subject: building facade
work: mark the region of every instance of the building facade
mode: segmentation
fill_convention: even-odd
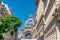
[[[32,39],[32,34],[33,36],[32,32],[33,33],[34,21],[34,19],[32,15],[31,14],[25,23],[25,27],[23,31],[20,31],[20,39],[19,37],[20,40],[27,39],[25,40]],[[22,36],[21,37],[21,35],[22,35]]]
[[[44,28],[44,32],[45,36],[44,34],[45,40],[60,40],[60,27],[59,29],[60,25],[59,27],[60,21],[59,23],[60,19],[60,11],[59,13],[60,9],[59,11],[60,7],[60,0],[48,0],[46,4],[45,11],[45,23]]]
[[[31,39],[44,40],[60,40],[60,0],[36,0],[37,10],[36,15],[34,20],[30,18],[32,18],[31,15],[27,21],[26,20],[24,32],[21,34],[25,35],[21,37],[24,39]]]
[[[35,20],[37,21],[35,21],[36,23],[35,27],[33,27],[33,34],[32,38],[37,38],[39,40],[60,40],[60,25],[59,27],[60,23],[60,0],[36,0],[37,6],[38,6]]]
[[[24,30],[20,30],[22,31],[18,32],[18,40],[24,39]]]
[[[44,14],[44,0],[36,0],[36,3],[38,7],[37,10],[35,21],[35,27],[33,27],[33,34],[32,38],[35,38],[39,40],[39,39],[43,40],[44,37],[43,36],[44,32],[43,34],[43,24],[45,23],[42,23],[44,19],[43,20]],[[38,2],[39,2],[39,3],[38,4]]]
[[[34,25],[34,19],[32,15],[30,15],[28,20],[26,21],[25,26],[25,39],[32,39],[32,34],[33,30],[32,32]]]
[[[8,7],[9,6],[0,0],[0,18],[5,17],[9,15],[13,15],[12,10],[12,9]],[[7,40],[13,40],[14,38],[15,37],[12,38],[10,34],[11,31],[8,32],[3,34],[4,39]]]

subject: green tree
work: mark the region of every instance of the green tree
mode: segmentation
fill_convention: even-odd
[[[3,40],[1,39],[5,40],[3,39],[3,35],[2,34],[7,32],[13,29],[16,33],[18,28],[18,26],[19,28],[22,23],[20,19],[14,16],[8,15],[8,16],[1,18],[0,19],[0,37],[1,35],[0,39]],[[11,35],[13,35],[13,31],[12,30]]]

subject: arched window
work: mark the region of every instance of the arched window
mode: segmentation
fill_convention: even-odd
[[[28,27],[32,27],[34,25],[32,23],[28,23],[27,25]]]

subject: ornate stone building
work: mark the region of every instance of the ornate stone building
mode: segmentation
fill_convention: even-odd
[[[43,23],[42,23],[44,19],[43,20],[44,12],[44,0],[36,0],[36,2],[37,6],[38,6],[36,15],[35,20],[35,27],[33,27],[33,34],[32,38],[40,39],[43,40],[44,39],[43,34],[44,34],[43,31]],[[39,2],[39,3],[38,4],[38,2]]]
[[[12,15],[12,11],[11,8],[8,7],[8,5],[0,1],[0,17],[4,17],[10,14]]]
[[[29,39],[33,38],[31,39],[44,40],[60,40],[60,0],[36,0],[37,10],[37,12],[34,20],[33,21],[33,23],[32,21],[31,19],[29,19],[26,21],[24,33],[24,37],[25,39]],[[32,24],[30,24],[31,21],[33,24],[34,25],[33,26],[32,25]],[[30,18],[32,18],[31,15]],[[32,26],[33,27],[31,27],[29,26]]]
[[[25,28],[24,28],[24,31],[20,31],[20,40],[23,40],[23,39],[32,39],[32,35],[34,35],[32,34],[33,33],[33,27],[34,27],[34,19],[32,15],[29,16],[29,19],[25,22]],[[21,38],[21,37],[23,37]],[[22,35],[22,36],[21,36]]]
[[[30,15],[28,20],[26,21],[25,26],[25,34],[24,32],[25,36],[24,35],[25,39],[31,39],[32,38],[32,34],[33,30],[32,32],[34,25],[34,19],[32,15]]]
[[[12,10],[12,9],[8,7],[8,5],[4,3],[0,0],[0,18],[4,17],[8,15],[13,15]],[[11,32],[8,32],[3,34],[5,40],[11,40],[12,39],[10,33]]]
[[[60,25],[59,27],[60,21],[59,23],[60,19],[60,11],[59,13],[60,9],[59,11],[60,7],[60,0],[47,0],[46,4],[45,7],[46,5],[45,10],[45,17],[44,15],[45,23],[44,28],[44,32],[45,36],[44,34],[45,40],[60,40],[59,37],[60,39]]]
[[[60,0],[36,0],[37,6],[38,6],[35,20],[36,23],[34,24],[36,24],[34,28],[33,26],[33,34],[32,38],[37,38],[39,40],[60,40]]]

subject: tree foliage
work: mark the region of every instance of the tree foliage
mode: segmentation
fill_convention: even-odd
[[[0,19],[0,34],[1,34],[5,33],[13,29],[16,31],[19,26],[20,28],[20,26],[22,23],[20,19],[14,16],[8,15],[8,16],[1,18]],[[12,31],[12,33],[13,33],[13,32]],[[1,38],[0,37],[0,39],[1,39]]]

